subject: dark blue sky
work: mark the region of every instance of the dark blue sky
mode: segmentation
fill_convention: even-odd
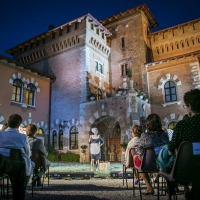
[[[0,0],[0,54],[9,56],[4,51],[19,44],[48,30],[48,26],[51,24],[58,26],[69,21],[87,13],[89,13],[98,20],[104,19],[120,12],[139,5],[145,3],[148,7],[159,24],[159,27],[153,29],[153,32],[186,22],[195,19],[200,18],[200,0],[81,0],[10,0]]]

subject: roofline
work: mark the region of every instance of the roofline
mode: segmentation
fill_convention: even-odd
[[[60,25],[55,28],[52,29],[42,33],[43,34],[40,34],[34,37],[29,39],[30,40],[26,40],[26,41],[19,44],[9,49],[5,50],[6,53],[10,54],[10,51],[15,48],[20,47],[18,46],[23,45],[28,42],[32,42],[30,41],[37,38],[37,37],[41,37],[47,33],[48,33],[52,32],[62,27],[63,26],[68,26],[66,25],[71,24],[78,21],[83,19],[89,16],[90,17],[102,28],[103,28],[106,33],[110,35],[108,36],[111,36],[113,34],[107,29],[97,20],[89,13],[88,13],[84,15],[83,15],[68,22]]]
[[[141,10],[145,9],[144,12],[146,15],[150,23],[152,28],[157,27],[159,25],[152,13],[150,11],[146,4],[145,3],[140,5],[139,5],[124,11],[116,14],[105,19],[100,21],[102,24],[102,22],[107,20],[107,21],[112,18],[113,18],[118,15],[120,14],[123,15],[121,14],[126,13],[131,10],[135,10],[139,9]],[[147,14],[148,12],[149,16]],[[109,24],[108,22],[107,24]],[[155,23],[152,23],[153,22]]]
[[[23,67],[23,69],[27,70],[31,70],[31,72],[36,73],[44,78],[45,77],[50,78],[51,82],[54,82],[56,79],[56,77],[42,72],[34,68],[23,64],[15,61],[10,58],[7,57],[0,54],[0,61],[5,60],[6,60],[8,64],[10,63],[14,63],[15,65],[15,67]]]
[[[157,64],[163,64],[161,63],[166,62],[179,59],[185,57],[193,56],[196,55],[200,55],[200,50],[197,50],[199,51],[195,51],[190,53],[183,54],[178,56],[171,57],[165,58],[167,59],[158,60],[154,62],[145,63],[144,65],[146,68],[150,66],[155,66]]]
[[[188,24],[193,23],[197,21],[200,21],[200,18],[193,20],[186,22],[185,22],[181,24],[177,25],[164,29],[154,32],[153,32],[147,35],[149,36],[157,34],[163,32],[173,29],[177,28],[181,26],[187,25]]]

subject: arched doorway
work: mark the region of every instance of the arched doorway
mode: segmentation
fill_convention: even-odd
[[[101,153],[102,155],[101,159],[105,161],[111,160],[110,159],[111,147],[113,144],[116,148],[115,149],[116,156],[115,161],[119,161],[120,160],[121,152],[120,143],[121,129],[119,123],[113,118],[109,116],[104,116],[95,120],[91,127],[91,129],[95,127],[98,129],[99,133],[103,139],[104,140],[104,144],[101,149]],[[92,134],[92,132],[89,133]]]

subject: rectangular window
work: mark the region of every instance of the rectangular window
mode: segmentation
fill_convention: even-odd
[[[90,27],[93,31],[94,29],[94,24],[90,24]]]
[[[79,29],[78,28],[78,22],[75,22],[75,30]]]
[[[102,33],[102,39],[104,39],[104,33]]]
[[[95,70],[101,73],[102,75],[103,73],[103,64],[97,61],[95,61]]]
[[[122,48],[125,48],[125,42],[124,38],[121,38]]]
[[[68,24],[67,27],[66,33],[69,33],[70,31],[70,26]]]
[[[63,29],[59,29],[59,36],[62,36]]]
[[[42,44],[45,44],[46,40],[45,42],[45,38],[42,38]]]
[[[127,76],[128,72],[128,64],[122,64],[121,67],[121,76]]]
[[[99,29],[97,28],[96,30],[96,34],[100,35],[99,34]]]
[[[55,39],[55,34],[56,33],[52,32],[52,39]]]

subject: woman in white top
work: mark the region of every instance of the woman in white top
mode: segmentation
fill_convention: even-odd
[[[89,139],[90,147],[91,164],[91,171],[93,171],[94,164],[94,160],[96,160],[96,171],[98,171],[99,165],[99,161],[101,158],[101,149],[100,147],[104,144],[104,140],[102,139],[98,133],[98,129],[96,128],[92,128],[92,133],[93,131],[94,135],[91,135]]]

